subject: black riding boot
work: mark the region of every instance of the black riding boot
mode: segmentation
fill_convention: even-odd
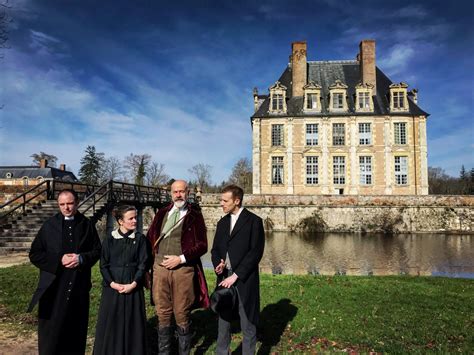
[[[177,326],[178,339],[179,347],[179,354],[182,355],[189,355],[190,353],[191,347],[191,343],[192,335],[190,331],[190,327],[189,325],[185,328],[183,328],[179,326]]]
[[[168,327],[159,327],[158,330],[158,353],[161,355],[170,355],[171,353],[172,330],[171,326],[166,326]]]

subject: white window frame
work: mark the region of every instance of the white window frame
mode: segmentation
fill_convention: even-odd
[[[271,161],[272,166],[271,167],[271,181],[272,185],[283,185],[284,181],[284,157],[282,156],[272,156]]]
[[[408,101],[407,89],[408,85],[402,82],[397,84],[392,84],[389,86],[390,90],[390,110],[396,112],[405,112],[409,110]]]
[[[361,185],[372,185],[373,181],[372,170],[372,156],[359,156],[359,174],[360,178],[359,180]]]
[[[345,183],[345,172],[346,168],[345,163],[345,156],[333,156],[333,184],[336,185],[344,185]]]
[[[345,146],[345,123],[333,123],[332,126],[332,145],[335,146]]]
[[[270,96],[270,100],[269,113],[277,114],[282,113],[286,113],[287,109],[286,104],[286,92],[287,88],[278,81],[273,85],[269,88]]]
[[[318,137],[319,131],[319,125],[316,123],[307,123],[305,126],[305,145],[308,146],[317,146],[319,143]]]
[[[275,147],[276,146],[283,146],[284,144],[284,125],[282,124],[271,124],[271,146]]]
[[[366,122],[362,122],[358,124],[359,141],[359,145],[371,145],[372,143],[372,127],[371,123]]]
[[[408,185],[408,157],[406,156],[395,156],[394,159],[395,185],[404,186]]]
[[[407,123],[405,122],[394,122],[393,127],[394,125],[394,144],[397,145],[406,145],[407,143]]]
[[[319,183],[318,174],[319,169],[318,160],[319,162],[318,156],[306,156],[305,162],[306,178],[306,185],[316,185]]]

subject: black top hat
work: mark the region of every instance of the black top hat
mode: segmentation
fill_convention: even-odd
[[[237,309],[237,290],[233,286],[229,288],[218,286],[214,291],[210,297],[210,308],[216,313],[223,319],[227,321],[231,321],[233,319]]]

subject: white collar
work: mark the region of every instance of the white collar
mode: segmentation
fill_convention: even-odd
[[[114,230],[113,230],[111,234],[114,239],[123,239],[124,237],[119,233],[118,229]],[[135,238],[135,232],[134,232],[128,236],[128,238],[133,239]]]
[[[64,216],[64,219],[67,220],[74,220],[74,216]]]
[[[238,219],[238,218],[243,210],[243,207],[239,207],[239,211],[238,209],[237,213],[233,214],[235,213],[230,213],[231,217],[237,219]]]

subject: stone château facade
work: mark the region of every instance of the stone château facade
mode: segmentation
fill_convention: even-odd
[[[375,64],[375,40],[363,40],[360,44],[360,51],[355,61],[307,61],[306,54],[307,47],[306,42],[293,42],[289,64],[277,82],[269,88],[269,95],[260,95],[254,90],[255,114],[251,117],[253,134],[253,194],[284,194],[307,195],[330,194],[371,195],[428,195],[426,119],[429,115],[417,106],[417,90],[408,91],[408,85],[404,83],[393,83]]]

